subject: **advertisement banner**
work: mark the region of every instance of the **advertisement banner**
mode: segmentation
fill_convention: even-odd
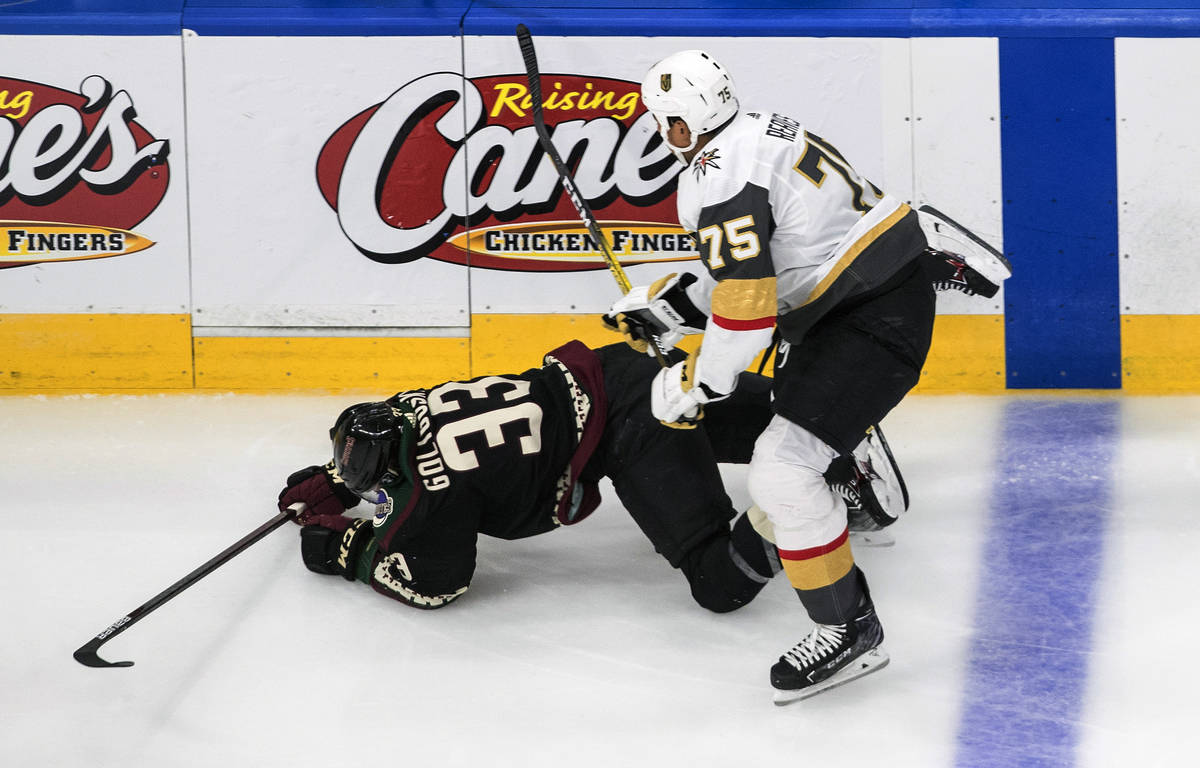
[[[363,329],[396,334],[463,333],[473,314],[599,313],[615,298],[618,290],[536,139],[525,72],[515,38],[371,38],[222,38],[187,34],[194,323],[200,329]],[[731,70],[744,109],[765,109],[789,115],[834,143],[866,178],[912,201],[916,184],[944,194],[942,179],[958,178],[959,156],[942,157],[924,146],[994,147],[996,127],[987,97],[964,102],[958,96],[976,77],[941,78],[935,100],[969,104],[953,119],[922,120],[913,111],[911,41],[882,39],[564,38],[539,39],[544,113],[555,146],[573,169],[576,181],[634,283],[648,282],[668,271],[701,270],[690,237],[677,224],[674,193],[679,165],[665,149],[639,99],[640,77],[656,59],[687,47],[704,47]],[[982,190],[967,197],[998,200],[991,178],[977,178]],[[961,311],[992,312],[991,303],[967,303]],[[980,67],[995,44],[978,40]],[[238,64],[253,53],[259,63],[253,73]],[[939,136],[952,129],[957,139],[949,146]],[[913,157],[916,134],[923,152]]]
[[[541,148],[530,117],[530,98],[525,76],[508,74],[466,79],[450,71],[426,74],[402,86],[383,103],[358,114],[331,135],[317,162],[317,179],[326,202],[336,210],[344,233],[366,257],[382,263],[403,264],[425,257],[453,264],[515,272],[554,272],[602,269],[606,266],[563,190],[554,167]],[[678,164],[649,128],[652,120],[640,103],[638,83],[584,74],[557,75],[547,82],[543,108],[557,149],[574,167],[575,180],[584,196],[604,217],[603,226],[616,254],[628,265],[695,258],[689,236],[675,222],[673,193]]]
[[[172,150],[183,148],[182,67],[177,39],[150,37],[55,37],[53,47],[63,55],[44,56],[48,41],[37,37],[0,37],[6,55],[0,67],[0,241],[0,312],[17,313],[187,312],[188,289],[185,163]]]
[[[460,46],[439,38],[405,39],[401,57],[396,39],[184,37],[188,61],[189,136],[196,325],[203,327],[465,327],[473,313],[591,313],[606,308],[618,291],[536,140],[525,73],[514,38],[471,37]],[[838,145],[872,179],[885,173],[881,72],[908,62],[885,41],[692,39],[548,38],[542,41],[544,111],[554,141],[634,282],[679,269],[699,270],[692,243],[675,219],[675,176],[681,168],[661,144],[638,96],[641,75],[657,59],[683,47],[707,46],[733,70],[744,103],[801,116],[812,129],[841,137]],[[252,75],[238,64],[253,51],[262,63]]]

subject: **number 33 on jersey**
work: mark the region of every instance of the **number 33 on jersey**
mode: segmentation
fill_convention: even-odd
[[[398,393],[388,400],[413,413],[418,427],[404,461],[411,463],[405,475],[413,479],[388,491],[394,502],[377,511],[376,522],[385,549],[397,535],[412,536],[429,518],[438,520],[437,526],[463,528],[502,538],[519,538],[582,519],[592,506],[573,514],[573,494],[578,463],[588,456],[578,455],[585,432],[602,428],[603,409],[597,415],[593,396],[601,376],[595,355],[575,341],[549,354],[544,366],[516,375],[488,376]]]

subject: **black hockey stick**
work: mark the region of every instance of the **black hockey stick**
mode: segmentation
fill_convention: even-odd
[[[575,182],[572,174],[554,145],[545,122],[543,109],[539,67],[531,33],[524,24],[517,24],[516,33],[526,71],[530,94],[533,121],[542,149],[550,158],[559,176],[562,185],[614,277],[623,294],[628,293],[632,285],[590,208]],[[663,368],[670,367],[657,337],[651,335],[650,347]]]
[[[892,467],[895,472],[897,481],[900,487],[905,511],[907,511],[910,502],[909,493],[901,472],[882,430],[880,425],[877,423],[871,426],[879,440],[879,442],[885,453]]]
[[[133,661],[109,662],[99,657],[98,652],[100,647],[225,563],[291,519],[303,509],[303,504],[296,504],[280,513],[163,591],[112,624],[73,653],[74,659],[85,666],[100,668],[133,666]]]
[[[525,24],[517,24],[516,33],[524,62],[530,92],[533,121],[542,148],[550,158],[560,178],[561,183],[618,284],[623,294],[628,293],[632,286],[620,263],[612,251],[607,239],[601,230],[589,206],[575,183],[571,172],[562,159],[553,143],[544,119],[539,67],[531,34]]]

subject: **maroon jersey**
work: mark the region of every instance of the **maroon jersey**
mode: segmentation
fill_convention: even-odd
[[[580,482],[580,472],[600,440],[607,408],[600,364],[594,352],[575,340],[547,354],[544,366],[515,375],[487,376],[399,393],[388,400],[415,413],[419,431],[405,458],[413,482],[384,488],[385,501],[377,506],[373,539],[356,563],[356,576],[382,593],[418,607],[434,608],[448,603],[466,591],[474,571],[477,534],[512,540],[543,533],[560,525],[578,522],[595,509],[600,498],[594,483]]]

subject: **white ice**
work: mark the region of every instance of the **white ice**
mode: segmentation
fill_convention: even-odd
[[[909,397],[884,423],[913,495],[912,510],[894,529],[895,547],[854,551],[870,580],[893,661],[883,671],[804,702],[776,708],[767,679],[770,664],[811,627],[792,589],[778,577],[750,607],[716,616],[692,603],[685,581],[656,554],[611,496],[593,517],[576,527],[516,543],[482,538],[475,581],[460,602],[438,611],[419,611],[388,600],[363,585],[305,571],[294,525],[278,530],[107,644],[100,655],[137,664],[127,669],[85,669],[70,654],[91,637],[275,514],[274,499],[287,473],[327,458],[326,428],[349,398],[334,395],[0,396],[0,579],[5,628],[0,633],[0,767],[398,766],[921,766],[962,765],[964,693],[972,642],[990,628],[977,622],[977,597],[988,578],[984,553],[1003,459],[1006,407],[1038,395]],[[1120,409],[1111,467],[1073,467],[1070,441],[1061,446],[1061,466],[1112,484],[1104,543],[1098,564],[1089,637],[1055,633],[1057,648],[1084,658],[1081,702],[1063,704],[1075,736],[1069,761],[1083,767],[1187,765],[1200,753],[1199,671],[1190,659],[1200,621],[1194,593],[1200,570],[1200,398],[1084,397],[1083,402]],[[1058,753],[1025,743],[996,742],[989,765],[1059,765]],[[742,467],[724,471],[735,503],[747,504]],[[1018,701],[1027,682],[1018,675],[996,679]]]

